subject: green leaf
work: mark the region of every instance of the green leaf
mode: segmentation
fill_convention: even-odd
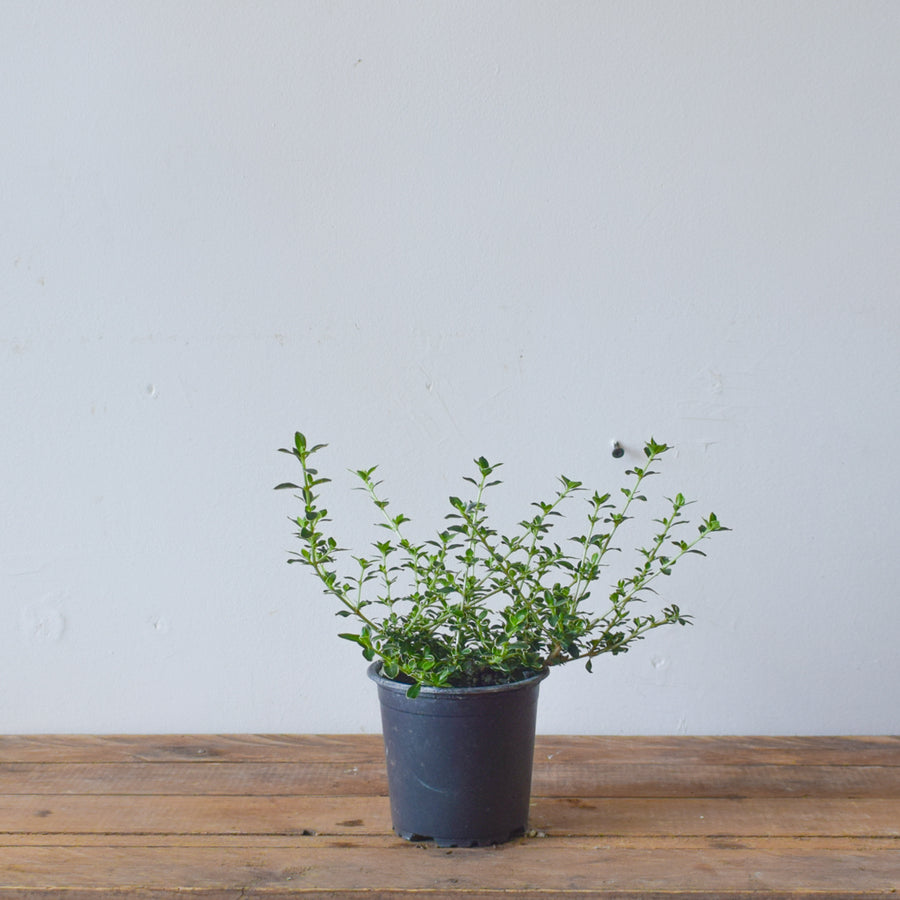
[[[392,680],[396,679],[400,672],[399,666],[395,660],[383,660],[382,665],[382,674],[387,678]]]

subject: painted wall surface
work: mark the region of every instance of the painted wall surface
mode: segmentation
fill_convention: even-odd
[[[386,494],[425,534],[438,525],[476,455],[505,462],[496,508],[511,523],[552,492],[559,472],[614,490],[650,435],[675,445],[656,489],[695,497],[734,528],[671,580],[664,598],[695,616],[695,627],[658,632],[626,656],[555,672],[542,688],[540,731],[619,733],[895,733],[900,705],[900,605],[896,583],[900,362],[900,8],[896,2],[433,2],[112,2],[16,2],[0,1],[0,417],[0,730],[7,732],[340,732],[379,729],[375,694],[355,647],[335,637],[343,624],[307,573],[287,564],[294,502],[272,485],[297,477],[291,459],[276,452],[298,428],[330,446],[319,459],[334,480],[326,497],[338,535],[346,545],[372,540],[370,511],[346,470],[379,463]],[[620,461],[609,455],[613,439],[628,450]]]

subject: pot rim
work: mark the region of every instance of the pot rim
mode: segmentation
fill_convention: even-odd
[[[527,678],[512,682],[502,684],[466,687],[438,687],[426,685],[422,685],[418,697],[459,697],[509,692],[530,687],[544,680],[549,674],[549,667]],[[387,678],[380,673],[382,662],[376,661],[371,663],[367,669],[367,676],[379,686],[394,693],[406,695],[409,684]]]

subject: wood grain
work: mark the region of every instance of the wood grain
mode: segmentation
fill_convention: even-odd
[[[380,736],[221,735],[0,736],[0,898],[236,898],[286,896],[321,898],[575,898],[846,898],[888,896],[900,890],[900,740],[896,737],[539,737],[536,748],[530,835],[496,848],[444,849],[403,842],[392,835]]]
[[[384,760],[372,761],[266,763],[212,762],[202,766],[163,762],[152,765],[137,763],[68,763],[64,766],[44,763],[0,763],[0,794],[47,794],[79,792],[91,794],[168,794],[269,795],[322,794],[381,795],[388,793]],[[564,797],[790,797],[815,796],[900,798],[900,767],[874,766],[731,765],[603,763],[559,760],[543,763],[538,758],[532,787],[536,795]]]
[[[295,892],[318,895],[336,891],[407,895],[417,891],[444,896],[494,891],[517,895],[540,891],[557,895],[609,894],[616,891],[706,892],[764,891],[797,892],[890,892],[896,884],[898,855],[853,849],[823,858],[817,852],[788,847],[760,849],[621,849],[602,846],[571,848],[565,842],[546,839],[481,850],[440,850],[393,843],[380,846],[269,848],[224,852],[219,849],[175,846],[150,848],[36,847],[20,849],[14,886],[35,890],[87,889],[97,887],[98,872],[115,889],[166,890],[177,884],[182,891],[198,889]],[[0,881],[0,890],[11,886]]]

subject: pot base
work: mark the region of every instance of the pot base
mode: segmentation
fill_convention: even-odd
[[[395,833],[402,839],[414,843],[428,843],[443,848],[462,848],[485,847],[505,843],[525,835],[525,828],[517,828],[508,833],[486,837],[472,837],[468,836],[461,838],[420,835],[414,832],[400,832],[395,829]]]

